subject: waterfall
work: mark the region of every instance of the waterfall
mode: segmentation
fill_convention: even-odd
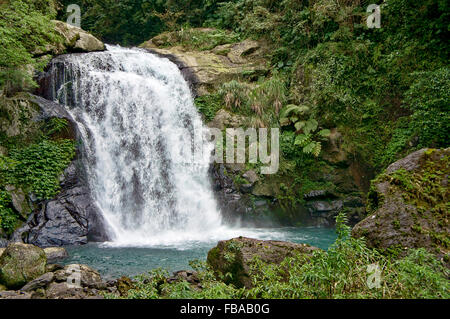
[[[200,146],[192,144],[194,131],[204,130],[201,118],[194,105],[189,87],[176,65],[168,60],[138,49],[130,49],[107,45],[107,52],[67,55],[56,61],[50,66],[51,78],[50,88],[53,100],[65,105],[78,124],[83,137],[86,165],[92,195],[109,226],[114,245],[169,245],[177,242],[202,240],[207,237],[216,237],[227,228],[221,224],[221,216],[214,198],[208,175],[209,156],[205,155],[193,164],[188,159],[192,158],[193,149]],[[205,154],[212,150],[212,146],[207,145]]]

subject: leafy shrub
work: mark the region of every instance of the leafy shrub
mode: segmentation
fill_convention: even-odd
[[[40,199],[49,199],[56,195],[59,189],[59,178],[61,174],[71,161],[75,154],[75,146],[74,141],[70,140],[50,141],[44,140],[37,144],[33,144],[21,149],[11,150],[9,156],[15,163],[3,173],[4,177],[8,183],[15,184],[23,186],[33,193]]]
[[[411,250],[408,256],[397,261],[391,260],[388,256],[384,256],[374,249],[367,248],[364,239],[355,239],[350,237],[350,228],[345,225],[346,220],[344,214],[340,213],[337,219],[337,228],[338,238],[328,251],[315,251],[311,257],[300,255],[287,259],[279,265],[266,265],[262,263],[257,263],[254,270],[254,288],[246,292],[246,297],[251,298],[375,298],[448,298],[450,294],[450,285],[447,279],[448,271],[442,263],[434,256],[422,249],[416,250]],[[372,264],[378,266],[381,271],[380,288],[370,288],[367,283],[369,274],[367,266]]]
[[[44,64],[33,56],[41,51],[45,53],[45,48],[48,44],[57,42],[61,39],[56,35],[50,20],[55,17],[56,13],[54,0],[37,1],[23,0],[1,1],[0,6],[2,14],[2,18],[0,21],[0,86],[6,94],[11,94],[20,90],[33,87],[36,85],[33,79],[33,69],[39,69],[43,68]]]
[[[221,97],[217,94],[213,94],[209,95],[206,95],[198,97],[195,100],[195,104],[200,113],[204,115],[206,122],[213,120],[218,110],[222,109],[222,101]]]
[[[418,147],[446,147],[448,144],[448,139],[450,134],[450,69],[446,67],[434,71],[413,73],[412,77],[416,79],[407,92],[405,102],[406,106],[413,111],[411,127],[414,132],[419,138],[419,143]]]
[[[8,234],[12,233],[14,230],[18,220],[18,216],[14,212],[11,207],[11,198],[9,194],[5,191],[1,189],[0,190],[0,229],[2,229]]]

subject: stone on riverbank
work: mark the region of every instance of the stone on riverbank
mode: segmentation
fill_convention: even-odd
[[[255,257],[268,264],[277,264],[283,261],[286,257],[290,257],[296,254],[310,254],[314,251],[320,249],[306,244],[300,244],[278,241],[267,241],[241,237],[225,241],[220,241],[217,246],[211,249],[208,254],[207,261],[209,265],[214,271],[217,277],[225,276],[225,282],[233,284],[238,287],[243,287],[250,288],[252,285],[250,274],[250,269]],[[230,273],[232,277],[226,277],[226,273]]]
[[[20,243],[13,243],[8,246],[0,257],[0,283],[11,289],[15,289],[20,288],[28,282],[44,274],[47,261],[45,253],[41,248],[31,245]]]

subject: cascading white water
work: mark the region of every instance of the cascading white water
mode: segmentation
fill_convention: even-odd
[[[203,240],[235,235],[226,227],[221,225],[221,216],[213,196],[208,176],[209,160],[208,155],[194,164],[182,163],[192,156],[192,145],[192,132],[203,128],[201,118],[194,105],[190,90],[177,66],[168,60],[138,49],[131,49],[109,46],[105,52],[68,55],[64,60],[64,80],[54,88],[58,102],[68,105],[71,113],[79,125],[85,143],[87,166],[92,194],[110,227],[114,245],[169,245],[191,240]]]

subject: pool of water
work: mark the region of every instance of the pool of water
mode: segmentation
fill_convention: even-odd
[[[66,247],[70,257],[63,261],[64,264],[80,263],[85,264],[99,271],[102,276],[106,279],[116,278],[123,275],[130,276],[134,276],[148,271],[160,267],[171,272],[184,269],[190,269],[189,265],[189,261],[194,259],[205,260],[209,250],[217,244],[217,240],[211,240],[207,241],[187,241],[182,244],[172,245],[156,245],[141,247],[117,247],[108,243],[92,243],[82,246],[74,246]],[[253,229],[242,230],[242,235],[249,237],[267,240],[278,240],[309,244],[326,250],[336,239],[335,229],[310,227],[295,228]],[[231,239],[229,237],[221,239]]]

